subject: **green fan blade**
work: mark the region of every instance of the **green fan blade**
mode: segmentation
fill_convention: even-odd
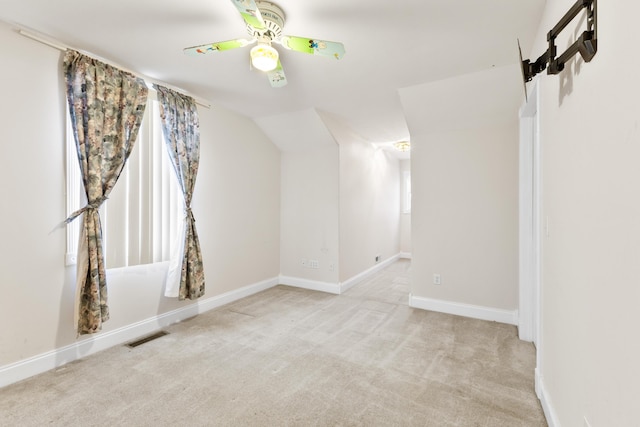
[[[206,54],[218,51],[224,51],[242,47],[247,46],[253,42],[245,39],[234,39],[236,40],[231,40],[197,46],[187,48],[183,49],[184,53],[188,55],[195,56]]]
[[[285,48],[305,53],[330,57],[334,57],[337,59],[341,59],[345,53],[345,49],[343,43],[293,36],[282,36],[280,42]]]
[[[256,29],[265,29],[266,27],[260,12],[254,0],[232,0],[233,3],[242,16],[245,22],[251,26]]]
[[[281,87],[287,85],[287,80],[280,62],[279,60],[277,67],[273,70],[267,73],[270,83],[272,87]]]

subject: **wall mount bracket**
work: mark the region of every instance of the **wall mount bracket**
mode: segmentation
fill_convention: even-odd
[[[547,35],[549,46],[547,50],[538,58],[533,63],[528,59],[523,61],[521,55],[520,57],[522,72],[525,83],[531,81],[535,75],[547,69],[547,74],[558,74],[564,69],[566,62],[570,60],[575,54],[580,53],[585,62],[591,62],[597,51],[597,9],[596,0],[578,0],[556,25],[551,29]],[[556,57],[557,51],[555,41],[559,33],[584,9],[586,9],[587,24],[587,28],[567,50],[560,55]]]

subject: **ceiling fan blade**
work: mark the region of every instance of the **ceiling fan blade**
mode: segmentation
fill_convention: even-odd
[[[287,83],[286,77],[283,70],[282,65],[278,59],[278,64],[275,69],[267,73],[270,83],[272,87],[284,87]]]
[[[328,41],[302,37],[285,35],[281,37],[280,42],[285,48],[292,50],[310,54],[330,57],[334,57],[337,59],[341,59],[345,53],[345,49],[343,44],[339,42]]]
[[[234,5],[242,16],[245,22],[253,27],[253,28],[261,30],[266,28],[261,13],[258,8],[254,0],[232,0]]]
[[[218,51],[224,51],[242,47],[246,46],[254,42],[249,40],[243,39],[237,39],[207,44],[192,47],[184,48],[183,52],[188,55],[195,56],[206,54]]]

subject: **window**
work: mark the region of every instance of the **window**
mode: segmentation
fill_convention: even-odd
[[[411,176],[410,171],[403,171],[402,188],[402,212],[406,214],[411,213]]]
[[[107,200],[103,204],[100,210],[103,233],[106,268],[114,268],[145,264],[169,260],[171,243],[177,238],[179,227],[184,216],[183,210],[184,206],[183,197],[164,144],[158,102],[155,98],[155,92],[150,91],[146,110],[134,148],[120,177]],[[67,209],[69,214],[85,205],[86,201],[70,122],[68,119],[67,144]],[[80,217],[67,226],[67,250],[66,265],[75,264],[81,220]]]

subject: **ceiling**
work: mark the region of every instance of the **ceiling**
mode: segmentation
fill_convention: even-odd
[[[340,60],[289,51],[276,44],[288,82],[284,88],[272,88],[264,74],[249,67],[249,47],[195,57],[183,55],[182,48],[212,42],[247,37],[243,20],[230,0],[115,0],[103,1],[71,0],[0,0],[0,20],[16,25],[185,91],[197,98],[253,118],[282,149],[290,150],[293,142],[325,131],[319,128],[319,117],[326,115],[341,121],[364,140],[381,144],[410,139],[409,127],[400,94],[428,85],[431,97],[422,101],[431,113],[455,115],[458,97],[447,97],[447,88],[456,88],[455,79],[477,73],[490,74],[492,69],[518,72],[516,38],[520,39],[524,53],[529,52],[545,0],[407,0],[398,3],[385,0],[275,0],[287,16],[283,34],[344,42],[347,54]],[[455,122],[455,117],[440,117],[446,122]],[[495,75],[496,82],[504,77],[502,71]]]

